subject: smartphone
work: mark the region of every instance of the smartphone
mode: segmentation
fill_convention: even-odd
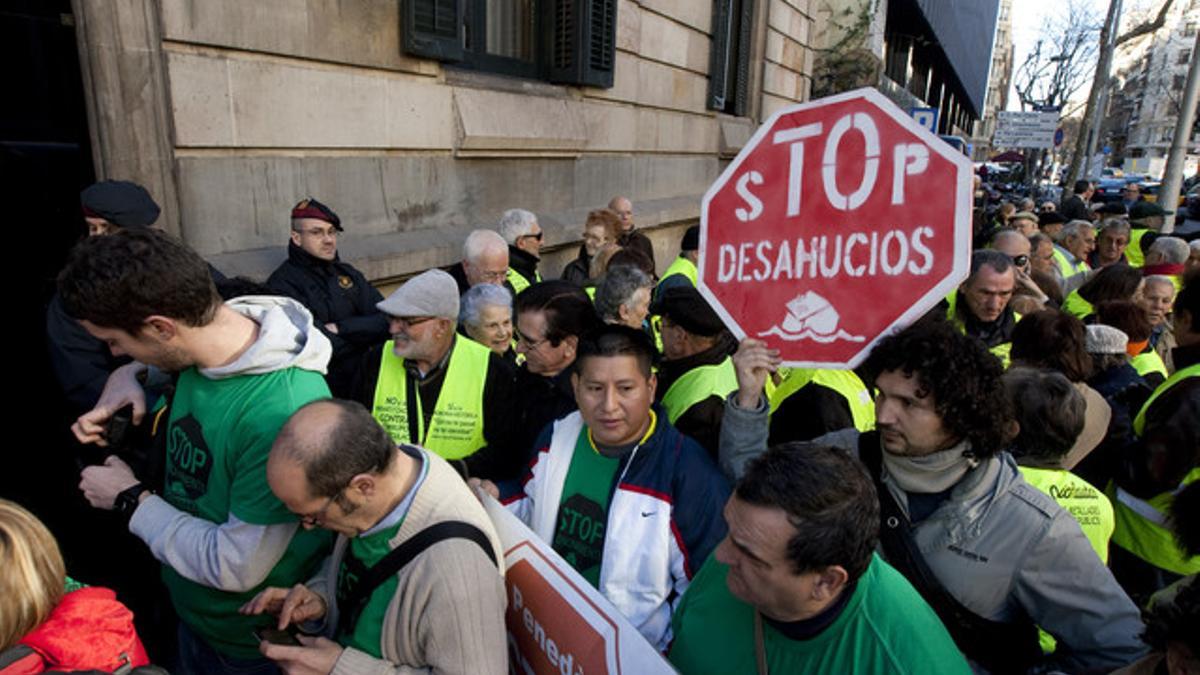
[[[260,627],[253,630],[254,636],[260,641],[265,641],[273,644],[287,646],[303,646],[298,640],[293,633],[286,630],[280,630],[270,627]]]

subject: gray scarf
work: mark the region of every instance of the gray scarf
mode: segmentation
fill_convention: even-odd
[[[968,472],[979,464],[978,460],[964,455],[971,445],[965,440],[948,449],[918,457],[894,455],[885,449],[882,453],[883,464],[892,480],[907,493],[937,493],[947,490],[960,481]]]

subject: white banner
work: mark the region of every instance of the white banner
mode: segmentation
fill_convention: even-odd
[[[508,596],[506,615],[510,653],[510,670],[529,675],[600,675],[604,673],[634,675],[674,674],[674,670],[668,663],[613,606],[546,543],[495,500],[483,494],[482,499],[505,552],[506,584]]]
[[[1000,111],[997,115],[997,126],[993,139],[993,147],[1050,149],[1054,147],[1054,133],[1058,127],[1059,115],[1057,111],[1042,112],[1038,111],[1027,112],[1023,111]]]

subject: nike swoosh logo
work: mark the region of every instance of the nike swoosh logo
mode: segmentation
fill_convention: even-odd
[[[658,512],[654,511],[651,511],[653,512],[641,512],[641,516],[644,517],[648,517]]]

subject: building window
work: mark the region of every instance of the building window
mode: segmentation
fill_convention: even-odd
[[[616,0],[402,0],[402,46],[406,53],[475,69],[560,83],[608,88],[613,86],[615,58]]]
[[[1182,75],[1173,75],[1173,89],[1177,91],[1182,91],[1186,84],[1186,76]]]
[[[707,108],[738,116],[746,116],[749,97],[749,67],[754,5],[754,0],[713,0],[712,40],[710,56],[709,85]]]
[[[1191,55],[1191,50],[1181,50],[1179,54],[1177,61],[1177,65],[1188,65]]]
[[[1191,37],[1195,35],[1197,30],[1197,24],[1194,22],[1189,22],[1184,25],[1183,35],[1186,37]]]

